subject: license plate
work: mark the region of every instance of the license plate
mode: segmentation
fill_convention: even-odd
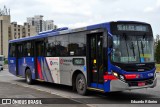
[[[145,86],[145,82],[138,82],[138,86]]]

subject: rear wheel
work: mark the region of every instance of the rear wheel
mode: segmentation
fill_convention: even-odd
[[[82,75],[81,73],[77,75],[76,80],[76,88],[77,92],[81,95],[86,95],[87,91],[87,87],[86,80],[83,74]]]
[[[27,69],[26,72],[26,81],[28,84],[32,84],[33,83],[32,76],[30,69]]]

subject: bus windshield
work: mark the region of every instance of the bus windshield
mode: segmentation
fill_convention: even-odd
[[[114,35],[113,38],[113,50],[111,58],[113,62],[122,63],[139,63],[154,62],[154,53],[153,42],[154,44],[153,38],[152,36],[144,35],[139,36],[131,35],[121,34],[123,35]]]

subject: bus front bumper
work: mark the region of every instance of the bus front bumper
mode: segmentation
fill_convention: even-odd
[[[110,83],[110,90],[111,92],[118,91],[131,90],[135,89],[148,88],[152,88],[156,86],[157,82],[157,78],[156,77],[153,81],[153,83],[148,85],[142,86],[129,86],[128,83],[124,82],[120,80],[112,80]]]

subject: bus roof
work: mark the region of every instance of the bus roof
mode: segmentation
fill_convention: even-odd
[[[64,34],[78,32],[87,30],[91,30],[101,28],[105,28],[107,25],[110,31],[109,23],[112,23],[110,22],[105,22],[107,23],[103,23],[92,25],[85,27],[78,28],[74,29],[68,29],[67,27],[61,28],[59,28],[55,30],[53,30],[41,32],[37,35],[35,36],[33,36],[22,38],[11,40],[10,39],[9,43],[20,42],[29,40],[33,40],[35,39],[47,37],[52,36],[56,36],[60,34]],[[133,23],[137,23],[148,24],[144,22],[134,21],[111,21],[114,22],[119,22],[124,23],[122,22],[127,23],[125,22]]]

